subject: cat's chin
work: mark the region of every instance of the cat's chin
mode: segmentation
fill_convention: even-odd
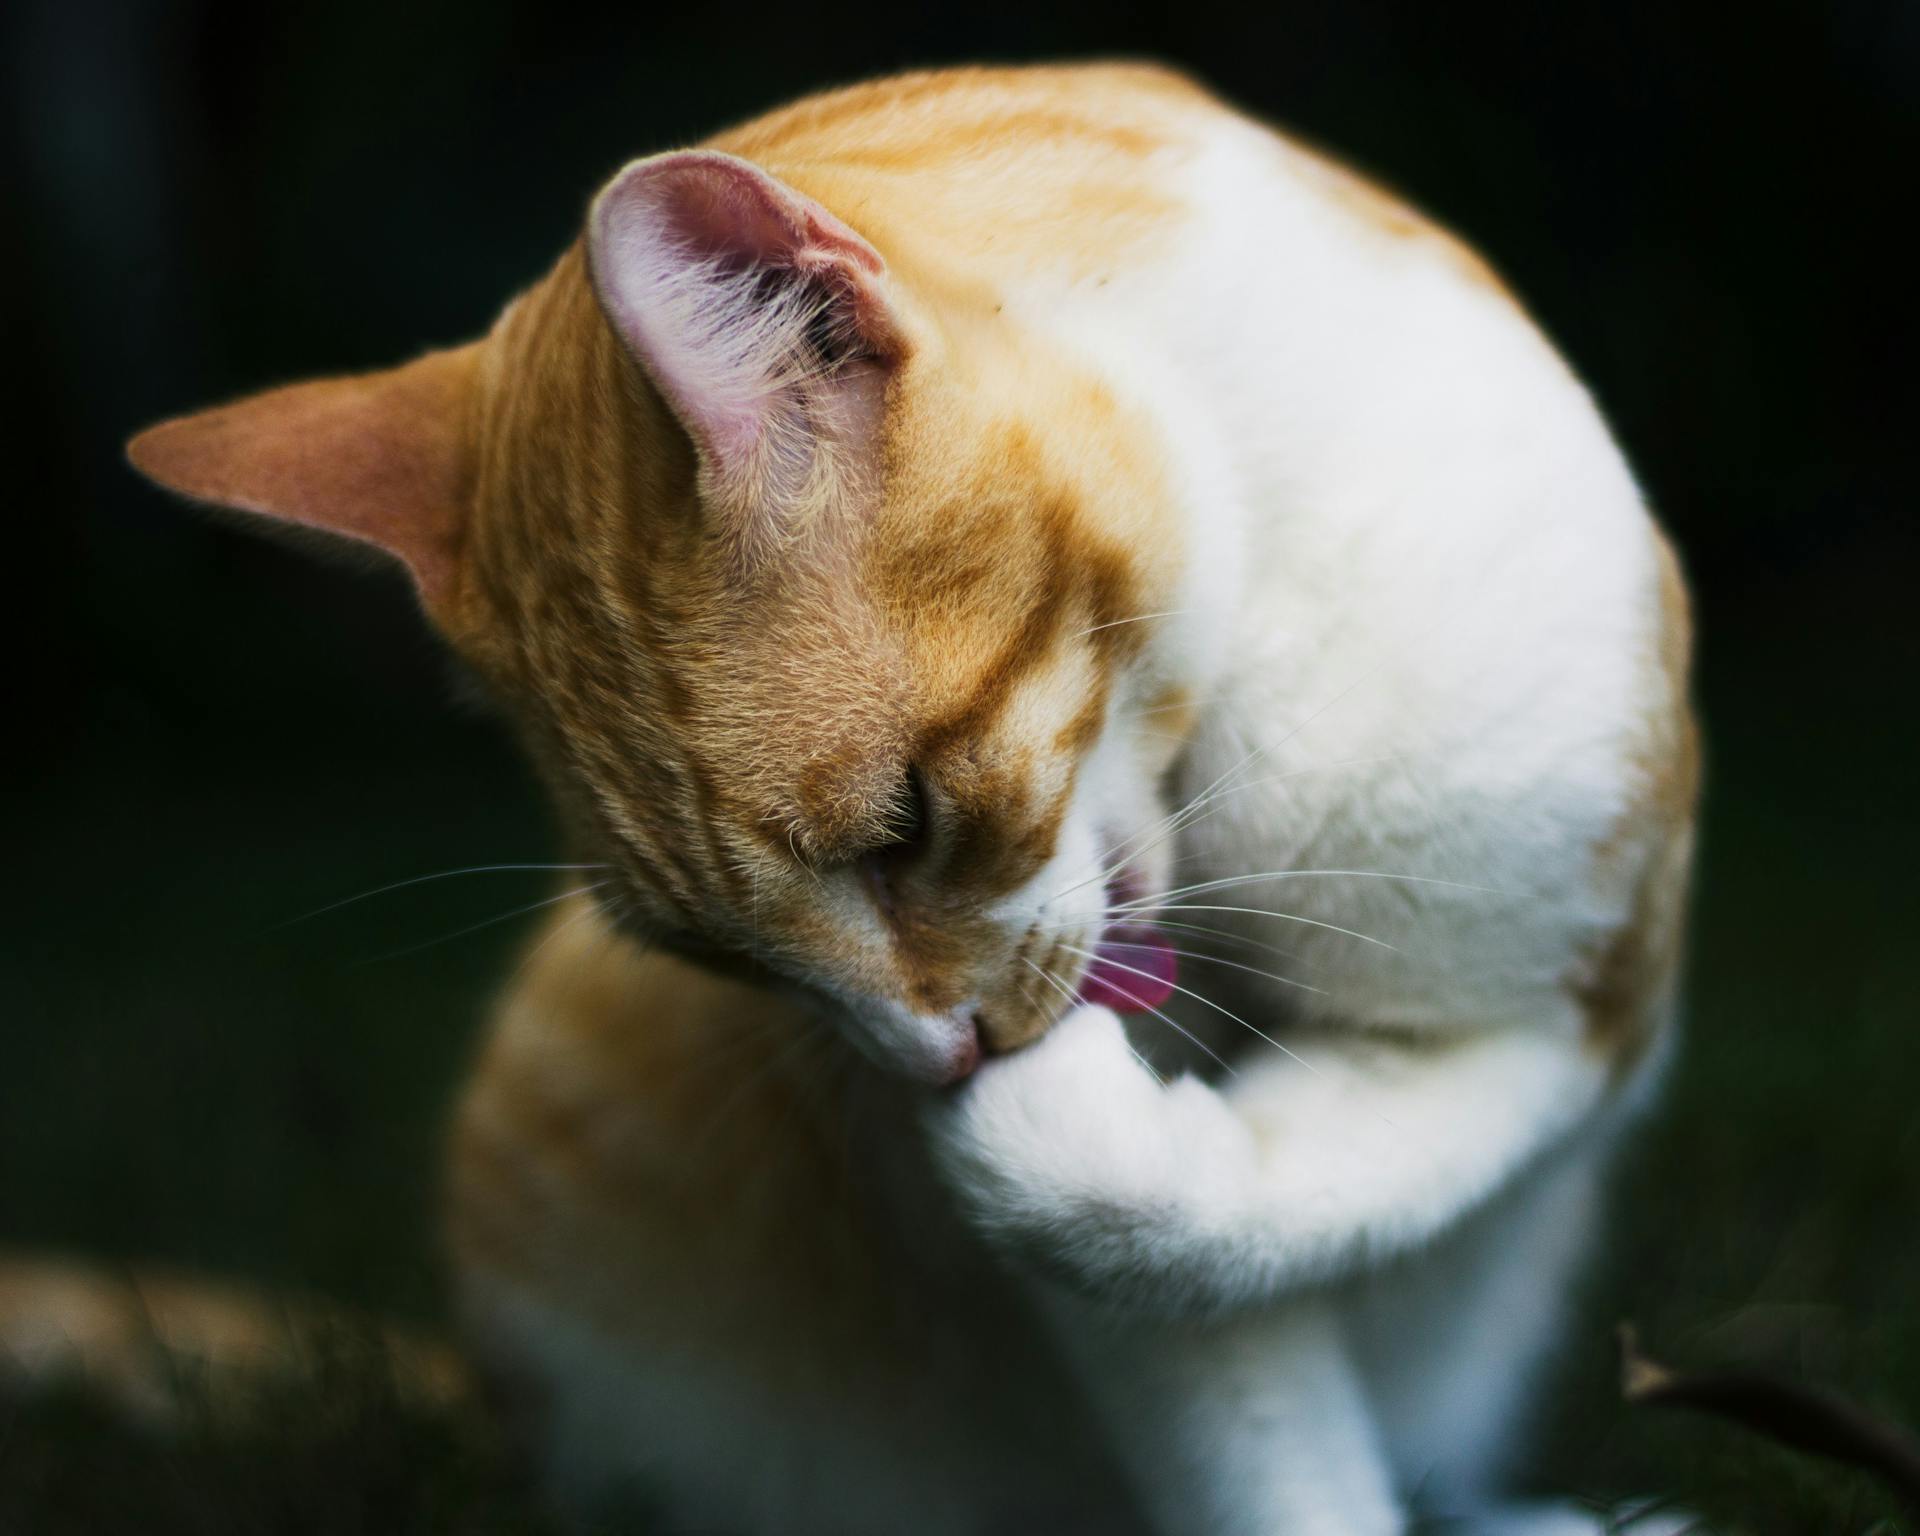
[[[919,1014],[899,1005],[872,999],[836,1001],[827,1004],[836,1017],[827,1023],[838,1027],[865,1060],[886,1074],[931,1087],[947,1087],[965,1080],[978,1068],[986,1049],[971,1006],[936,1015]]]
[[[972,1076],[979,1066],[984,1056],[984,1049],[980,1031],[977,1025],[973,1025],[948,1063],[947,1075],[937,1085],[945,1087],[954,1086]]]
[[[930,1055],[915,1051],[908,1057],[882,1063],[912,1080],[936,1088],[952,1087],[970,1078],[980,1065],[985,1053],[979,1027],[969,1018],[948,1035],[944,1034]]]

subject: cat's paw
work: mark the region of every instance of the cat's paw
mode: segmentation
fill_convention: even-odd
[[[1150,1139],[1160,1087],[1134,1055],[1118,1017],[1106,1007],[1086,1005],[1069,1012],[1041,1039],[1010,1055],[987,1059],[973,1076],[929,1107],[929,1123],[942,1172],[969,1207],[996,1224],[1023,1219],[1019,1213],[1068,1190],[1129,1184],[1142,1139]],[[1044,1222],[1045,1211],[1031,1213]]]
[[[970,1079],[929,1107],[929,1128],[937,1166],[975,1228],[1014,1256],[1083,1291],[1112,1296],[1152,1289],[1151,1275],[1178,1241],[1190,1199],[1230,1163],[1240,1129],[1209,1088],[1191,1078],[1164,1085],[1135,1054],[1115,1013],[1089,1004],[1070,1012],[1040,1041],[1006,1057],[990,1060]]]
[[[929,1124],[940,1169],[964,1207],[988,1231],[1010,1237],[1046,1231],[1071,1218],[1079,1197],[1104,1192],[1114,1197],[1143,1185],[1142,1142],[1152,1140],[1160,1087],[1133,1054],[1117,1015],[1105,1007],[1086,1005],[1069,1012],[1040,1040],[1014,1053],[987,1060],[971,1078],[930,1107]]]

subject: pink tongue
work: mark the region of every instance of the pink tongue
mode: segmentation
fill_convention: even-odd
[[[1176,989],[1177,958],[1166,939],[1149,925],[1123,924],[1110,927],[1102,938],[1097,955],[1080,983],[1079,998],[1082,1002],[1103,1005],[1122,1013],[1149,1011],[1163,1005]]]

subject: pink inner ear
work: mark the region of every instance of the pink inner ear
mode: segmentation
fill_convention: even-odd
[[[700,254],[745,259],[762,265],[804,267],[850,261],[870,274],[883,270],[882,260],[867,242],[821,205],[799,195],[745,161],[717,153],[691,152],[637,165],[609,190],[611,194],[630,177],[649,183],[662,203],[676,235]]]
[[[749,473],[795,386],[820,374],[821,361],[810,342],[824,330],[866,358],[890,363],[902,349],[879,282],[885,265],[871,245],[827,210],[743,160],[715,152],[690,150],[638,162],[624,170],[596,201],[590,221],[588,254],[603,306],[634,354],[647,367],[698,443],[727,472]]]

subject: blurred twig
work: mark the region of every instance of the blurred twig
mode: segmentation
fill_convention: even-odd
[[[1901,1426],[1875,1417],[1833,1392],[1751,1372],[1686,1372],[1674,1370],[1641,1354],[1634,1326],[1624,1322],[1618,1330],[1622,1357],[1622,1392],[1628,1402],[1681,1407],[1731,1420],[1782,1444],[1867,1470],[1879,1477],[1920,1516],[1920,1438]]]

